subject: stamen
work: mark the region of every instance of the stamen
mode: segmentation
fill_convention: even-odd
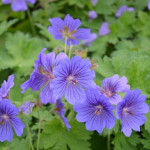
[[[123,107],[123,112],[124,114],[127,113],[131,115],[132,116],[133,116],[133,112],[129,111],[127,107],[125,107],[124,109]]]
[[[101,105],[97,105],[99,106],[96,106],[96,109],[94,113],[97,115],[100,115],[102,111],[103,107]]]
[[[71,75],[66,79],[71,82],[75,85],[79,82],[74,78],[76,77],[74,77]]]
[[[109,89],[108,91],[103,88],[100,88],[101,92],[108,98],[114,95],[116,93],[112,93],[111,89],[110,91]]]

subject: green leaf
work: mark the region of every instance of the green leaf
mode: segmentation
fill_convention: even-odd
[[[0,24],[0,35],[1,35],[8,30],[8,28],[14,24],[18,21],[18,19],[14,19],[9,21],[7,21],[9,22],[5,21],[1,23]]]
[[[10,149],[13,150],[30,150],[28,139],[23,139],[13,138],[12,143],[10,145]]]
[[[139,141],[139,136],[137,134],[133,133],[132,134],[130,137],[124,137],[126,136],[122,133],[117,133],[119,134],[116,134],[113,142],[114,146],[114,150],[135,150],[138,148],[136,147],[140,140]]]
[[[3,66],[3,68],[12,67],[10,68],[15,67],[16,71],[22,75],[27,75],[31,73],[31,70],[35,60],[36,60],[38,55],[43,48],[44,48],[45,42],[38,38],[31,38],[29,34],[23,34],[22,32],[18,32],[14,34],[7,34],[6,39],[6,50],[8,51],[3,51],[3,55],[5,56],[6,60],[2,59],[2,63],[4,63],[0,65],[1,66]],[[7,63],[4,62],[8,61],[7,62]]]
[[[150,134],[150,113],[148,113],[144,116],[146,116],[146,121],[144,127],[145,125],[145,130],[147,130]],[[149,106],[150,108],[150,100],[148,100],[147,103]]]
[[[74,120],[75,121],[70,122],[70,124],[72,127],[70,130],[70,132],[67,131],[66,128],[62,122],[62,121],[54,119],[50,122],[48,122],[44,125],[43,129],[43,133],[41,135],[41,148],[49,149],[47,148],[49,148],[53,150],[55,149],[60,150],[67,150],[67,146],[68,147],[72,150],[90,150],[90,144],[88,141],[91,137],[89,136],[93,133],[92,132],[86,131],[85,128],[84,124],[78,122]],[[47,140],[48,139],[50,140]]]

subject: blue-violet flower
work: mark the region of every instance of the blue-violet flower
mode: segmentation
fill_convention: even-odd
[[[134,11],[134,8],[132,7],[128,7],[124,5],[120,7],[116,13],[116,17],[120,17],[125,11]]]
[[[24,114],[29,115],[32,111],[32,110],[35,105],[35,103],[28,101],[23,104],[18,108],[20,112],[21,110]]]
[[[78,112],[77,113],[76,118],[79,122],[85,122],[86,124],[86,129],[90,131],[96,130],[99,133],[101,133],[106,126],[109,129],[113,128],[113,127],[115,124],[115,119],[113,115],[113,111],[114,107],[111,104],[106,97],[98,93],[98,91],[94,89],[86,91],[86,101],[82,104],[78,104],[74,105],[74,111]]]
[[[137,89],[136,89],[132,91],[127,91],[123,101],[120,102],[117,106],[116,113],[116,117],[121,120],[122,124],[121,132],[122,131],[128,138],[131,135],[132,131],[132,129],[136,131],[140,131],[140,126],[144,124],[146,120],[144,114],[148,113],[149,109],[148,105],[145,103],[146,97],[145,95],[141,95],[141,91]]]
[[[70,125],[66,117],[65,116],[65,110],[64,105],[59,98],[56,102],[55,110],[59,115],[64,123],[68,131],[70,131],[71,126]]]
[[[127,83],[128,81],[126,77],[124,75],[123,77],[119,79],[119,77],[116,73],[116,75],[111,76],[113,77],[105,78],[102,82],[102,84],[100,88],[100,93],[104,95],[106,97],[107,97],[111,104],[115,104],[116,106],[121,100],[122,102],[122,97],[118,94],[117,93],[125,92],[130,89],[130,87]]]
[[[67,44],[68,46],[71,45],[79,45],[80,41],[78,40],[81,40],[88,39],[90,35],[90,29],[88,29],[82,28],[78,29],[81,24],[80,20],[78,19],[73,19],[68,13],[64,19],[64,22],[62,19],[55,17],[51,19],[48,20],[51,22],[52,26],[51,25],[48,29],[50,33],[54,36],[54,39],[58,40],[62,40],[64,43],[66,39],[67,40]]]
[[[92,80],[95,78],[95,74],[93,70],[90,69],[91,65],[90,61],[88,59],[84,59],[82,60],[80,56],[73,56],[71,60],[67,59],[63,60],[60,65],[54,68],[54,73],[55,79],[51,82],[51,86],[53,89],[53,93],[55,98],[58,99],[65,95],[66,100],[71,104],[80,103],[84,102],[86,98],[84,89],[95,87],[95,82]]]
[[[9,100],[5,99],[6,100],[1,100],[0,103],[0,141],[2,142],[6,140],[10,142],[11,142],[13,136],[13,132],[12,128],[14,129],[17,135],[17,136],[21,136],[23,132],[23,129],[25,126],[18,117],[15,116],[18,115],[19,112],[15,105],[11,104],[11,102]]]
[[[23,93],[29,88],[30,88],[34,91],[38,91],[39,90],[43,87],[43,88],[40,94],[40,98],[42,103],[44,104],[51,103],[55,103],[56,101],[53,96],[53,91],[51,87],[51,82],[55,77],[53,73],[53,68],[59,64],[62,59],[68,58],[66,54],[62,53],[58,54],[55,59],[55,53],[53,52],[50,53],[46,55],[45,56],[44,51],[47,49],[43,49],[41,53],[39,54],[38,58],[39,59],[35,61],[34,70],[30,77],[30,79],[26,81],[26,82],[21,85],[22,90],[23,89],[22,93]],[[44,84],[44,88],[43,86]]]
[[[99,34],[100,36],[104,36],[110,33],[109,24],[107,22],[103,22],[99,30]]]
[[[12,87],[13,87],[14,83],[14,75],[10,75],[8,78],[8,81],[6,81],[4,80],[1,86],[0,91],[0,100],[4,99],[8,99],[9,97],[9,92]]]
[[[26,11],[27,9],[27,3],[33,4],[37,1],[35,0],[2,0],[3,4],[10,4],[11,2],[11,7],[13,11]]]

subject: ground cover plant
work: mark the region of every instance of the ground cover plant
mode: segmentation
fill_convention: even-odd
[[[145,150],[150,149],[150,115],[149,111],[150,99],[150,46],[149,42],[150,38],[150,2],[146,0],[87,0],[2,0],[0,3],[0,105],[0,149],[5,150],[96,150],[100,149],[105,150]]]

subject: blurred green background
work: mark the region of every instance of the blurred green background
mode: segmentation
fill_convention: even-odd
[[[33,64],[42,48],[48,48],[48,52],[53,50],[57,51],[62,50],[63,42],[54,40],[47,30],[50,25],[49,18],[56,17],[64,18],[68,13],[74,18],[79,18],[82,23],[82,27],[90,28],[92,33],[97,33],[98,37],[92,44],[90,47],[85,47],[82,43],[75,48],[83,50],[87,48],[89,58],[94,60],[98,66],[95,70],[96,74],[96,82],[99,86],[104,77],[109,77],[115,74],[123,75],[127,77],[132,89],[141,89],[143,94],[147,94],[147,103],[150,104],[150,12],[147,7],[149,1],[145,0],[98,0],[97,4],[93,6],[90,0],[38,0],[35,5],[29,5],[29,9],[31,14],[36,31],[33,35],[29,17],[27,12],[13,12],[10,7],[10,5],[4,5],[0,1],[0,83],[11,74],[15,73],[15,85],[11,91],[10,96],[13,103],[19,106],[24,102],[28,100],[39,99],[38,96],[39,92],[33,93],[30,89],[22,96],[20,86],[26,79],[28,79],[33,69]],[[41,150],[103,150],[107,149],[107,138],[108,130],[104,130],[100,135],[96,132],[92,132],[86,131],[83,123],[78,123],[74,118],[70,119],[70,123],[72,126],[71,133],[67,132],[59,117],[52,114],[45,122],[42,127],[41,142],[40,146]],[[127,138],[120,132],[120,123],[116,121],[116,126],[111,131],[111,149],[120,150],[143,150],[150,149],[150,114],[146,114],[147,120],[144,126],[141,127],[142,131],[138,133],[133,132],[131,137]],[[22,138],[15,137],[10,145],[8,142],[0,143],[0,149],[5,150],[29,150],[26,129]],[[37,114],[38,110],[36,108],[33,113],[28,116],[27,120],[32,130],[31,132],[34,144],[36,145],[36,137],[38,126],[37,122],[38,118]],[[110,34],[103,36],[98,36],[99,29],[103,21],[109,22]],[[115,17],[115,12],[123,5],[132,7],[136,10],[132,12],[124,12],[122,16],[118,18]],[[97,18],[91,21],[88,16],[88,11],[90,11],[93,10],[98,14]],[[52,105],[47,106],[42,108],[40,115],[43,116]],[[64,105],[68,108],[68,103]]]

